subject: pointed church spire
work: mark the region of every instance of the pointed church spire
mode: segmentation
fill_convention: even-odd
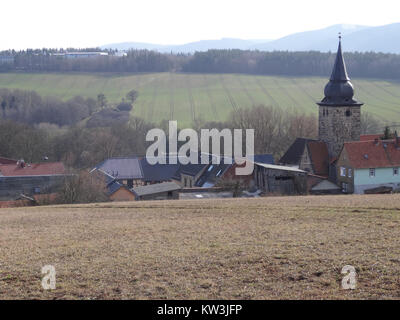
[[[324,89],[325,97],[318,105],[333,106],[344,106],[361,105],[363,104],[353,99],[354,93],[354,89],[349,77],[347,71],[342,51],[341,39],[341,35],[339,32],[339,43],[335,61],[330,80]]]
[[[341,41],[341,33],[339,33],[339,43],[335,62],[333,70],[331,76],[330,80],[333,81],[349,81],[350,79],[348,76],[345,63],[342,52]]]

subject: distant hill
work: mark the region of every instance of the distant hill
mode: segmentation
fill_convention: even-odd
[[[249,40],[230,38],[225,38],[218,40],[205,40],[179,45],[162,45],[147,43],[130,42],[118,43],[101,46],[104,49],[109,48],[121,50],[134,49],[142,49],[155,50],[160,52],[187,53],[192,53],[196,51],[206,51],[210,49],[233,49],[271,51],[277,50],[292,51],[307,51],[312,50],[325,52],[330,51],[335,51],[337,47],[337,36],[340,31],[343,36],[343,42],[345,51],[359,51],[363,52],[370,51],[390,53],[400,53],[400,23],[376,27],[341,24],[335,25],[322,29],[297,33],[293,34],[274,40]]]
[[[353,34],[370,28],[370,27],[354,25],[334,25],[329,27],[322,29],[297,33],[289,35],[279,39],[262,44],[257,44],[251,48],[254,49],[269,51],[277,50],[282,51],[308,51],[312,50],[319,51],[333,51],[337,49],[337,43],[338,33],[341,32],[346,43],[348,43],[349,36]],[[344,47],[348,52],[348,46]]]
[[[162,45],[149,43],[131,42],[127,42],[110,44],[101,46],[102,49],[116,49],[120,50],[135,49],[143,49],[154,50],[165,53],[169,52],[178,53],[191,53],[197,51],[206,51],[210,49],[239,49],[246,50],[259,43],[267,43],[271,40],[246,40],[231,38],[223,38],[218,40],[203,40],[180,45]]]

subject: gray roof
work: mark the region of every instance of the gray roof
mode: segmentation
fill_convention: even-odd
[[[258,162],[254,163],[259,166],[261,166],[265,168],[276,170],[280,170],[294,172],[303,173],[307,173],[306,171],[298,169],[298,168],[286,166],[276,165],[267,164],[261,163],[256,163]]]
[[[99,169],[117,179],[143,179],[143,174],[140,162],[138,158],[134,157],[128,157],[124,158],[111,158],[106,160],[96,167],[96,169]]]
[[[179,199],[203,199],[222,198],[233,198],[233,192],[185,192],[179,194]]]
[[[363,104],[353,99],[354,93],[354,89],[349,77],[348,76],[346,67],[342,52],[341,42],[339,39],[339,44],[334,66],[330,79],[324,90],[325,97],[322,101],[318,103],[321,106],[335,106],[339,105],[352,106],[360,106]]]
[[[315,191],[332,190],[340,190],[340,187],[333,183],[328,180],[322,180],[322,181],[316,184],[311,190]]]
[[[296,138],[296,139],[288,149],[279,161],[281,164],[299,165],[307,143],[310,141],[315,141],[315,140],[304,138]]]
[[[163,182],[165,183],[149,184],[151,185],[141,186],[135,187],[131,189],[137,196],[141,196],[160,193],[164,192],[175,191],[181,189],[181,186],[174,182]]]

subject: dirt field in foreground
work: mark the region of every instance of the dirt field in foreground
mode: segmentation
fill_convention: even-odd
[[[376,195],[371,196],[336,196],[278,197],[254,199],[140,202],[6,209],[0,209],[0,299],[281,299],[400,299],[400,195]],[[341,290],[341,268],[346,265],[353,265],[357,271],[357,288],[353,290]],[[54,265],[56,269],[56,290],[46,290],[41,288],[41,268],[45,265]]]

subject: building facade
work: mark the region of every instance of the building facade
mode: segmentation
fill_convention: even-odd
[[[337,179],[338,185],[342,188],[342,192],[359,194],[387,192],[400,190],[400,143],[399,138],[389,140],[383,140],[377,139],[370,141],[366,141],[346,142],[340,155],[337,162]]]

